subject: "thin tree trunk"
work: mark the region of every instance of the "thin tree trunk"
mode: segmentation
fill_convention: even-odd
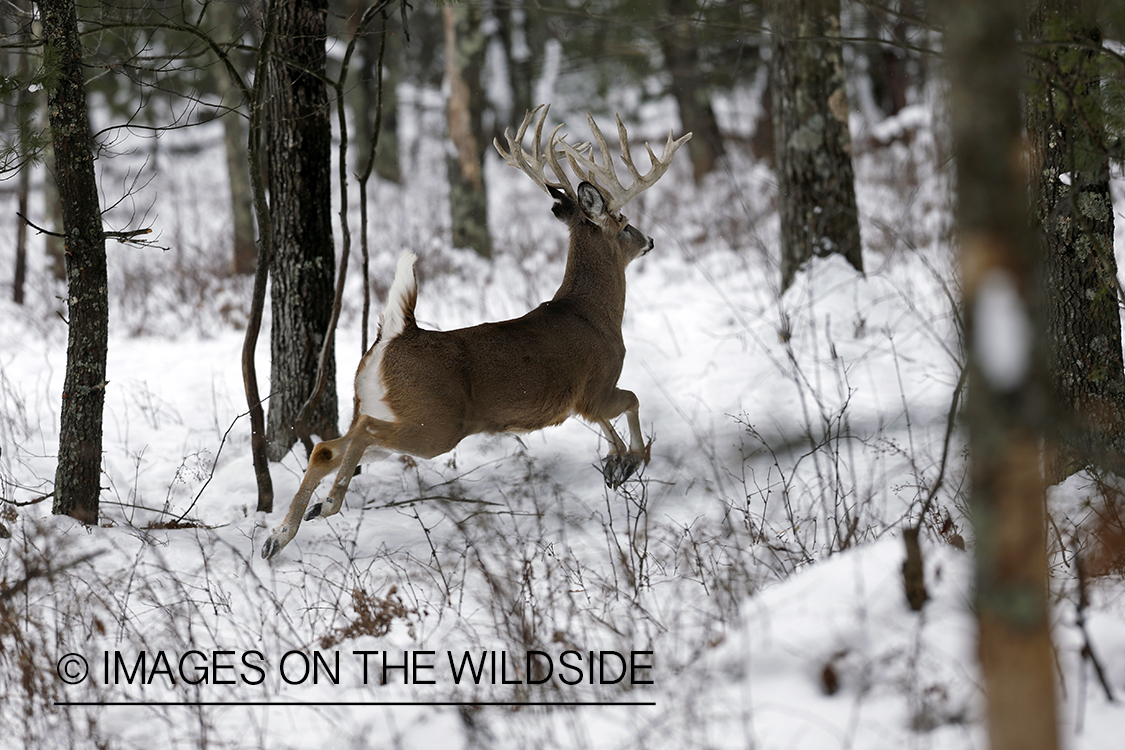
[[[970,504],[976,538],[974,609],[979,625],[978,648],[988,709],[988,730],[991,750],[1054,750],[1058,744],[1054,681],[1054,660],[1048,620],[1045,486],[1039,469],[1040,447],[1045,428],[1047,394],[1039,310],[1040,252],[1028,222],[1027,180],[1020,154],[1023,147],[1019,95],[1025,68],[1015,43],[1024,0],[960,0],[949,7],[946,38],[955,162],[958,184],[956,215],[959,231],[969,373],[966,409],[970,455]]]
[[[496,8],[498,23],[498,33],[504,50],[507,68],[508,80],[512,102],[508,125],[514,132],[522,121],[524,114],[536,105],[533,101],[533,55],[528,33],[528,16],[523,0],[512,0],[505,6]]]
[[[21,85],[14,112],[10,113],[14,120],[18,133],[19,157],[22,162],[19,168],[17,191],[18,213],[24,217],[28,217],[30,186],[31,166],[28,160],[28,138],[31,125],[27,111],[30,94],[26,86]],[[27,268],[27,245],[28,229],[26,221],[18,220],[17,227],[12,299],[15,304],[24,305]],[[15,51],[7,55],[16,54],[16,79],[21,82],[27,82],[30,72],[30,56],[22,51]],[[21,42],[32,42],[31,35],[26,28],[16,32],[9,32],[8,28],[3,28],[3,34],[13,36],[17,33]],[[17,3],[16,8],[23,11],[21,5]]]
[[[867,68],[866,73],[873,102],[884,116],[893,116],[905,107],[909,80],[906,50],[892,44],[872,42],[862,46],[862,52]],[[899,2],[897,8],[891,5],[877,9],[869,7],[864,11],[867,36],[871,39],[880,39],[883,23],[894,17],[890,35],[892,41],[901,44],[905,42],[907,37],[908,23],[900,13],[911,14],[915,12],[908,7],[909,2]]]
[[[246,151],[247,136],[245,124],[238,111],[234,111],[238,104],[239,89],[233,84],[227,71],[220,66],[215,72],[213,80],[223,103],[233,109],[222,115],[224,130],[224,145],[229,183],[232,224],[231,269],[234,274],[241,275],[254,274],[257,262],[257,252],[253,212],[253,200],[248,169],[248,157]],[[218,4],[216,8],[218,23],[224,42],[237,43],[240,36],[240,20],[236,4]],[[227,54],[235,54],[232,47]]]
[[[56,165],[55,171],[62,211],[68,291],[68,347],[61,415],[60,441],[53,507],[53,513],[70,515],[86,523],[96,523],[98,516],[102,451],[102,424],[106,375],[108,324],[107,270],[104,237],[93,160],[92,141],[88,117],[75,5],[73,0],[40,0],[45,57],[56,66],[49,77],[48,107]]]
[[[27,225],[25,221],[19,220],[17,224],[16,251],[13,281],[13,302],[18,305],[24,304],[25,298],[27,259]],[[18,211],[21,216],[28,216],[28,212],[30,188],[30,165],[23,165],[18,176],[17,191]]]
[[[262,0],[263,26],[255,64],[253,88],[246,92],[250,109],[246,149],[254,211],[258,228],[257,265],[255,269],[253,291],[241,356],[244,385],[251,425],[251,450],[258,495],[256,511],[266,513],[272,512],[274,493],[269,467],[269,445],[266,432],[265,417],[258,386],[255,353],[261,325],[273,251],[272,224],[266,193],[262,156],[265,110],[269,89],[266,79],[266,70],[272,54],[276,34],[278,10],[276,0]]]
[[[234,274],[243,275],[253,274],[257,264],[257,253],[248,162],[245,146],[247,137],[243,122],[237,113],[229,112],[223,116],[224,134],[224,145],[229,181],[232,228],[231,269]]]
[[[848,105],[842,59],[839,0],[773,0],[769,6],[772,29],[773,102],[781,226],[781,286],[787,290],[801,266],[813,257],[841,253],[856,270],[863,271],[848,118]]]
[[[331,211],[331,134],[327,89],[322,77],[325,70],[326,0],[287,0],[279,5],[276,50],[270,57],[267,73],[267,154],[273,243],[271,305],[273,318],[271,332],[272,380],[267,429],[271,460],[280,460],[297,440],[293,428],[302,406],[315,387],[321,346],[331,316],[335,263]],[[310,412],[308,423],[311,432],[326,439],[339,436],[334,356],[328,359],[327,387],[319,404]]]
[[[446,76],[449,88],[448,111],[449,134],[454,146],[454,153],[448,158],[452,239],[454,246],[470,248],[485,257],[491,257],[491,242],[487,219],[488,202],[484,176],[483,91],[480,80],[488,41],[482,30],[482,12],[478,5],[446,5],[443,9],[445,30]]]
[[[46,173],[43,186],[45,220],[44,226],[56,234],[49,234],[44,235],[44,246],[49,268],[55,279],[64,282],[67,278],[65,255],[65,241],[57,235],[63,233],[63,213],[57,180],[58,171],[55,167],[56,162],[53,144],[49,144],[44,152],[44,162]]]
[[[1035,171],[1031,177],[1035,224],[1041,235],[1046,313],[1047,366],[1058,411],[1055,451],[1047,455],[1048,478],[1056,481],[1092,464],[1125,476],[1123,428],[1125,424],[1125,366],[1123,360],[1116,263],[1113,250],[1114,222],[1098,61],[1100,34],[1092,3],[1069,0],[1039,0],[1030,17],[1029,36],[1037,42],[1031,51],[1033,88],[1029,96],[1027,127]]]
[[[711,103],[706,79],[700,70],[699,47],[694,28],[692,15],[696,10],[696,0],[663,0],[663,9],[668,15],[667,21],[657,27],[657,35],[672,82],[672,93],[678,105],[683,130],[694,133],[687,147],[692,161],[694,181],[698,183],[715,168],[718,161],[724,154],[723,141]]]
[[[400,184],[402,178],[399,150],[397,114],[398,110],[397,85],[400,74],[402,50],[400,41],[402,30],[397,28],[397,33],[381,33],[371,30],[363,31],[358,43],[362,64],[360,68],[357,89],[355,148],[357,169],[365,168],[368,154],[374,154],[374,171],[381,179]],[[381,106],[381,121],[378,149],[372,152],[371,135],[374,127],[375,111]],[[363,0],[355,0],[352,17],[359,18],[366,4]],[[379,79],[379,57],[392,61],[390,65],[382,68],[383,81]]]

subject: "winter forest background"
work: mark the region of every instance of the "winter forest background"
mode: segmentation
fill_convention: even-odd
[[[1121,347],[1122,131],[1125,121],[1125,13],[1117,2],[1047,0],[707,2],[701,0],[489,2],[3,0],[0,4],[0,238],[0,747],[1125,748],[1125,495],[1125,373]],[[371,341],[401,251],[418,254],[420,323],[445,330],[519,316],[553,294],[565,270],[568,229],[551,215],[551,198],[502,160],[490,144],[542,102],[573,143],[589,140],[588,111],[617,149],[613,115],[620,115],[643,171],[642,144],[694,132],[662,180],[624,210],[656,248],[629,268],[622,386],[637,392],[652,461],[616,490],[604,485],[602,433],[579,419],[534,434],[473,436],[433,461],[393,456],[353,478],[342,514],[310,522],[270,561],[259,554],[305,472],[308,442],[347,430],[355,368]]]

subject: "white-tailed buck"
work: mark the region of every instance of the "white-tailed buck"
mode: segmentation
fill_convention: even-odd
[[[564,278],[553,298],[520,318],[445,332],[420,329],[415,322],[416,284],[413,253],[402,254],[381,320],[378,338],[360,362],[355,380],[355,415],[349,431],[342,437],[317,444],[310,457],[308,468],[286,516],[263,546],[262,556],[269,559],[294,538],[302,519],[337,514],[357,465],[399,452],[428,459],[448,451],[470,434],[532,431],[558,424],[575,414],[601,426],[610,446],[602,471],[607,485],[616,488],[648,460],[648,449],[641,434],[636,395],[616,387],[625,352],[621,330],[626,294],[625,266],[653,248],[653,240],[629,225],[620,208],[661,178],[676,151],[692,134],[674,140],[670,134],[660,159],[648,148],[652,168],[643,176],[633,164],[624,127],[617,118],[623,161],[634,180],[626,189],[618,180],[606,142],[590,116],[588,122],[601,151],[601,164],[595,163],[592,144],[573,146],[558,136],[561,125],[551,133],[545,150],[540,146],[547,107],[529,111],[514,140],[507,131],[508,152],[496,141],[497,149],[510,165],[524,172],[555,199],[553,214],[569,226],[570,241]],[[326,501],[305,511],[317,483],[334,470],[337,476]],[[627,416],[630,440],[627,446],[609,422],[623,413]],[[521,146],[526,130],[541,109],[530,154]],[[572,186],[559,159],[564,158],[581,182]]]

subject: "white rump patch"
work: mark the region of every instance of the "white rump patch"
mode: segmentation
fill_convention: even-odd
[[[396,416],[385,401],[386,392],[381,371],[382,358],[387,344],[401,333],[405,325],[406,307],[411,299],[416,296],[417,285],[414,269],[416,255],[408,250],[400,256],[391,288],[388,294],[387,303],[380,317],[378,338],[374,347],[364,358],[356,377],[355,386],[359,413],[390,422],[396,421]]]

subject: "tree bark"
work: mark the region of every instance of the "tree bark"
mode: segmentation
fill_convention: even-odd
[[[773,105],[781,227],[781,290],[788,289],[800,267],[812,257],[841,253],[856,270],[863,271],[848,118],[848,104],[843,71],[839,0],[773,0],[769,6],[772,29]]]
[[[677,103],[683,130],[693,132],[693,137],[687,145],[692,162],[694,179],[697,184],[716,167],[717,162],[724,154],[723,141],[711,103],[706,79],[700,70],[699,43],[696,37],[692,15],[697,9],[695,0],[663,0],[663,9],[668,16],[665,22],[657,26],[657,36],[672,83],[672,93]]]
[[[1042,354],[1042,320],[1039,310],[1040,252],[1029,224],[1019,95],[1025,69],[1015,42],[1024,0],[959,0],[948,7],[946,46],[949,74],[954,157],[958,184],[956,216],[960,238],[968,377],[966,409],[970,455],[970,508],[976,535],[974,609],[979,625],[978,648],[988,709],[988,730],[991,750],[1053,750],[1059,745],[1053,680],[1054,660],[1048,620],[1045,485],[1039,468],[1040,446],[1046,428],[1048,392]]]
[[[484,178],[484,145],[486,141],[483,131],[484,93],[481,84],[481,75],[488,41],[482,29],[482,12],[480,6],[459,4],[443,7],[446,51],[446,77],[449,88],[448,111],[449,135],[455,149],[447,161],[450,192],[452,242],[454,246],[470,248],[485,257],[491,257],[491,242],[487,219],[487,193]]]
[[[327,90],[324,82],[327,0],[287,0],[279,5],[275,48],[267,66],[266,141],[265,148],[269,183],[273,246],[271,304],[271,388],[267,424],[270,460],[280,460],[297,440],[293,427],[303,404],[316,385],[319,353],[330,320],[334,288],[335,261],[331,222],[331,134]],[[329,358],[327,389],[308,420],[311,431],[325,439],[339,436],[334,356]]]
[[[1114,222],[1109,183],[1109,166],[1098,65],[1101,37],[1092,3],[1069,0],[1039,0],[1029,18],[1029,37],[1035,41],[1031,54],[1033,88],[1028,98],[1027,127],[1031,148],[1033,220],[1041,238],[1046,312],[1047,365],[1058,415],[1053,451],[1047,455],[1048,478],[1056,482],[1091,464],[1124,476],[1125,368],[1123,364],[1116,263],[1113,250]]]
[[[107,269],[103,228],[93,161],[92,138],[89,125],[75,3],[71,0],[40,0],[45,57],[52,66],[48,89],[48,108],[55,159],[55,175],[61,203],[68,291],[68,335],[67,362],[62,399],[59,455],[55,481],[53,513],[70,515],[86,523],[96,523],[98,517],[102,452],[102,424],[105,388],[108,329]]]

